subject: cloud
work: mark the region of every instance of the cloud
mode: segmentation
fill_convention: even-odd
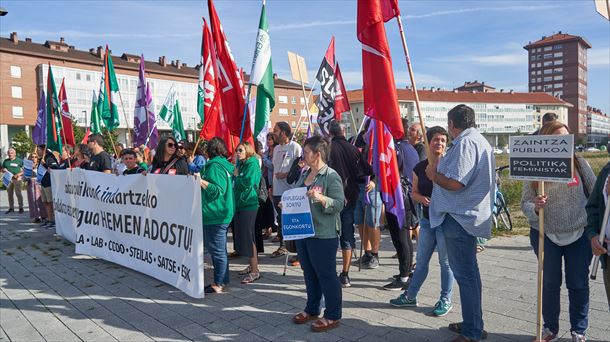
[[[420,73],[415,73],[415,79],[418,89],[424,86],[429,87],[434,86],[439,87],[450,86],[452,83],[435,75]],[[342,75],[346,88],[353,89],[362,87],[362,71],[346,71],[342,70]],[[398,87],[401,88],[411,84],[409,75],[406,71],[394,72],[395,81]]]
[[[435,59],[437,62],[464,63],[493,66],[514,66],[527,65],[527,53],[517,53],[497,54],[491,55],[469,55],[453,56]]]
[[[594,48],[589,51],[587,60],[588,66],[610,66],[610,46],[605,48]]]
[[[355,25],[357,21],[353,20],[338,20],[334,21],[315,21],[303,23],[272,25],[270,26],[269,30],[273,32],[307,28],[316,27],[330,26],[341,25]]]

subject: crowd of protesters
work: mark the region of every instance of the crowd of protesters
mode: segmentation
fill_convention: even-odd
[[[399,223],[397,216],[385,210],[372,166],[368,124],[350,142],[346,139],[343,126],[335,121],[329,125],[329,139],[314,135],[298,143],[288,122],[277,122],[266,138],[266,144],[241,142],[229,156],[227,143],[218,137],[198,144],[165,136],[153,151],[144,146],[129,148],[117,143],[111,151],[104,151],[104,138],[100,135],[90,135],[86,142],[56,154],[41,145],[27,157],[34,164],[31,178],[23,179],[23,163],[10,148],[2,167],[14,174],[8,189],[10,214],[15,210],[13,195],[17,196],[19,213],[24,213],[21,191],[22,181],[27,185],[27,198],[31,220],[49,228],[54,227],[50,171],[65,168],[79,168],[116,175],[159,174],[200,176],[204,241],[214,269],[213,282],[204,289],[207,294],[226,292],[229,281],[229,259],[238,256],[248,258],[248,266],[239,272],[245,285],[262,279],[258,256],[263,251],[263,240],[270,239],[279,244],[270,257],[293,256],[287,263],[302,267],[308,298],[304,310],[293,317],[294,324],[312,323],[312,331],[326,331],[337,326],[342,316],[342,288],[351,287],[349,272],[353,262],[370,269],[379,267],[380,228],[385,225],[389,231],[398,262],[398,272],[384,289],[404,291],[389,303],[397,308],[418,306],[417,296],[427,276],[433,253],[437,250],[441,276],[439,300],[431,310],[431,316],[444,316],[452,310],[453,280],[459,287],[463,321],[450,324],[448,328],[460,335],[452,341],[478,341],[486,338],[482,312],[482,282],[477,261],[479,240],[491,238],[492,212],[496,183],[494,150],[476,128],[474,109],[460,104],[449,112],[447,129],[437,126],[426,129],[429,150],[422,142],[423,127],[403,120],[404,138],[394,142],[406,213],[404,221]],[[554,340],[559,332],[560,290],[564,271],[569,295],[569,314],[573,341],[583,341],[588,324],[589,292],[588,274],[592,254],[600,255],[610,307],[610,255],[608,251],[609,227],[603,243],[599,243],[599,234],[610,189],[610,162],[597,178],[584,158],[575,158],[575,175],[571,184],[549,183],[544,196],[538,194],[536,182],[524,182],[521,206],[531,226],[530,240],[534,253],[538,251],[538,211],[544,207],[545,231],[544,285],[543,294],[544,341]],[[316,236],[296,241],[284,241],[281,228],[282,192],[295,187],[306,187]],[[570,134],[568,128],[555,119],[547,120],[537,134]],[[364,254],[356,261],[356,230],[360,237]],[[229,230],[232,234],[234,251],[229,253],[227,239]],[[342,257],[340,273],[336,270],[337,249]],[[418,244],[414,258],[413,238]],[[326,310],[320,312],[323,297]]]

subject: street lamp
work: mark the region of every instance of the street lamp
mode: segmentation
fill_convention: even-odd
[[[81,112],[84,113],[85,119],[84,126],[86,129],[87,125],[87,121],[88,123],[87,116],[87,112],[88,111],[84,110]]]

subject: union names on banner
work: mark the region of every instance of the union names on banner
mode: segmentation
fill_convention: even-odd
[[[509,139],[509,150],[510,154],[509,161],[510,178],[518,180],[541,181],[561,182],[568,183],[573,181],[574,135],[532,135],[530,136],[511,136]]]
[[[203,238],[200,190],[195,177],[183,177],[163,175],[140,175],[118,176],[79,169],[69,170],[55,170],[51,171],[53,198],[57,233],[75,244],[75,252],[101,258],[141,272],[174,286],[193,298],[204,298],[203,261]]]

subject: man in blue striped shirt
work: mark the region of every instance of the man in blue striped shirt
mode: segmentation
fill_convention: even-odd
[[[474,109],[462,104],[450,110],[448,114],[448,132],[454,140],[441,160],[432,160],[425,171],[434,184],[429,210],[431,228],[443,229],[450,266],[459,285],[462,308],[463,323],[450,323],[450,329],[461,334],[454,342],[482,340],[483,334],[483,326],[481,296],[482,286],[476,256],[477,237],[490,238],[491,234],[493,195],[495,191],[495,161],[492,148],[485,138],[476,129]]]

